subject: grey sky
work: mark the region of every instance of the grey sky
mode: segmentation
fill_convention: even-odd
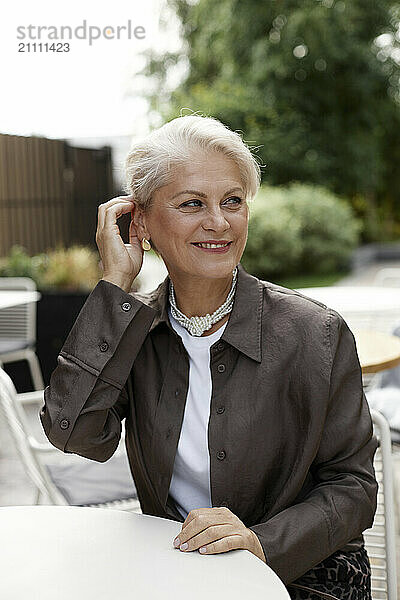
[[[0,66],[2,89],[0,97],[0,132],[24,135],[36,134],[59,138],[139,135],[149,127],[146,118],[147,104],[141,96],[142,91],[134,82],[133,75],[143,67],[142,51],[150,47],[161,49],[175,49],[179,41],[176,25],[172,21],[167,33],[159,27],[160,14],[165,8],[165,0],[118,0],[114,2],[87,0],[60,3],[49,0],[19,0],[2,6],[1,14],[2,30],[0,49],[2,60]],[[145,39],[98,39],[89,45],[88,41],[76,39],[64,40],[70,43],[70,53],[42,52],[18,52],[18,44],[23,41],[38,44],[40,40],[17,39],[17,27],[26,27],[31,24],[46,26],[70,26],[74,29],[86,20],[87,26],[114,27],[126,25],[129,18],[133,27],[142,25],[146,31]],[[54,40],[41,39],[42,43],[53,43]]]

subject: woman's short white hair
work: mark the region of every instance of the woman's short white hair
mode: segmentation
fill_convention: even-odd
[[[145,211],[150,205],[153,193],[159,188],[173,181],[173,167],[186,163],[200,152],[216,151],[220,152],[235,162],[238,167],[247,201],[253,199],[259,189],[261,176],[259,164],[239,133],[233,131],[217,119],[198,115],[186,115],[173,119],[149,134],[142,140],[134,144],[129,152],[125,162],[126,180],[125,191],[133,197],[138,206]]]

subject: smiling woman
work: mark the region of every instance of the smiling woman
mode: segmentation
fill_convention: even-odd
[[[209,154],[198,154],[189,162],[174,167],[174,180],[153,192],[150,207],[143,211],[138,203],[134,221],[140,237],[155,242],[158,252],[162,256],[172,280],[181,311],[189,316],[212,314],[224,300],[232,282],[232,272],[241,259],[247,239],[248,225],[248,209],[239,170],[234,161],[220,153],[214,151]],[[198,192],[187,192],[186,187],[189,182],[190,189]],[[232,188],[237,195],[232,196]]]
[[[153,248],[163,258],[171,277],[180,310],[190,317],[198,315],[212,314],[225,299],[232,283],[232,272],[241,259],[247,240],[248,224],[248,201],[254,197],[260,182],[260,167],[238,133],[233,132],[215,119],[192,116],[187,116],[171,121],[136,144],[129,154],[126,162],[128,183],[126,189],[133,199],[136,208],[132,212],[133,220],[140,239],[144,238],[150,241]],[[206,335],[210,335],[221,326],[221,321],[208,329]]]
[[[181,521],[183,526],[173,545],[180,551],[214,554],[243,548],[271,566],[286,584],[292,598],[370,600],[370,565],[361,532],[372,525],[376,504],[377,484],[372,463],[377,444],[362,386],[361,371],[353,335],[342,317],[330,308],[295,291],[259,279],[245,271],[240,263],[248,235],[248,204],[259,189],[260,166],[240,136],[215,119],[197,116],[175,118],[134,146],[127,158],[127,197],[114,198],[99,206],[96,239],[104,269],[103,278],[91,293],[61,351],[40,415],[47,436],[57,448],[103,462],[111,457],[120,441],[122,420],[126,418],[126,448],[143,513]],[[144,252],[155,247],[167,266],[168,276],[152,293],[144,294],[129,291],[142,266]],[[123,243],[117,223],[118,216],[131,211],[128,245]]]

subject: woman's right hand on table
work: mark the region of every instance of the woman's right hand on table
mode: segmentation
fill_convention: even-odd
[[[103,275],[102,279],[110,282],[129,292],[133,282],[141,270],[144,252],[141,246],[133,219],[135,207],[132,197],[127,196],[121,196],[112,199],[98,206],[98,219],[96,235],[96,243],[99,249],[103,270]],[[124,245],[116,219],[127,212],[131,212],[131,221],[129,229],[129,243]]]

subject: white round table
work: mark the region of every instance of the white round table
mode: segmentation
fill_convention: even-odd
[[[9,600],[120,600],[127,598],[134,600],[175,600],[186,597],[193,599],[243,600],[243,598],[267,598],[271,600],[290,600],[287,590],[276,574],[259,559],[248,551],[239,550],[213,555],[202,555],[197,551],[186,553],[172,547],[173,539],[181,531],[181,523],[151,516],[109,509],[68,506],[14,506],[0,508],[1,565],[0,597]]]

